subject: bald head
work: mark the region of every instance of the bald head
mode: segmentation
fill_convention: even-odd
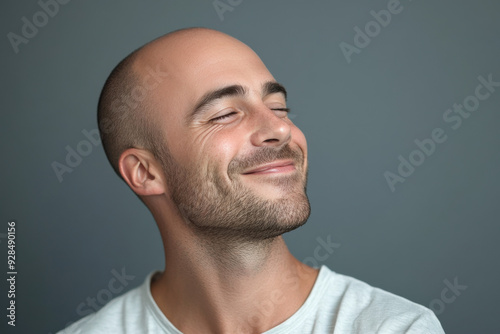
[[[283,226],[295,226],[296,221],[305,222],[304,216],[309,210],[304,192],[307,175],[307,144],[303,134],[288,117],[285,88],[278,83],[254,51],[241,41],[216,31],[198,28],[178,31],[161,37],[143,46],[124,59],[112,72],[104,87],[99,104],[99,116],[104,148],[115,170],[150,210],[161,227],[167,218],[178,217],[179,221],[188,220],[199,224],[198,232],[218,235],[221,227],[229,229],[231,235],[249,237],[246,228],[255,225],[255,218],[261,217],[258,230],[269,231],[267,223],[280,225],[272,234],[283,233]],[[267,169],[260,174],[262,165],[284,163],[268,172],[278,174],[269,177]],[[108,120],[111,131],[107,130],[104,120]]]
[[[165,145],[165,140],[155,123],[159,121],[158,114],[164,107],[175,103],[165,91],[165,82],[168,81],[177,88],[183,89],[187,95],[191,94],[194,99],[195,95],[196,70],[192,71],[202,61],[215,64],[221,59],[217,53],[225,52],[231,53],[239,49],[254,56],[256,61],[261,61],[258,57],[248,46],[236,39],[219,31],[203,28],[189,28],[171,32],[148,43],[133,52],[125,58],[114,68],[106,81],[101,93],[98,105],[98,123],[104,150],[115,172],[121,177],[119,166],[120,154],[130,148],[142,148],[148,150],[158,157],[160,150],[168,152],[168,147],[158,147]]]

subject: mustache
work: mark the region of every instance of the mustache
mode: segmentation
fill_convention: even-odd
[[[271,147],[265,147],[261,148],[250,156],[245,158],[233,159],[228,166],[228,174],[238,174],[248,169],[264,164],[273,162],[277,160],[292,159],[297,167],[302,167],[304,160],[304,154],[300,149],[294,150],[288,144],[279,149]]]

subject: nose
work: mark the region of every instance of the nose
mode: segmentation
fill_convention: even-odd
[[[253,115],[253,132],[251,136],[251,141],[254,146],[269,146],[280,147],[288,144],[291,140],[291,126],[290,122],[284,113],[284,111],[273,110],[264,105],[255,109]]]

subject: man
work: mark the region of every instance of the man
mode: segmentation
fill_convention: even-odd
[[[223,33],[203,28],[190,28],[170,33],[151,42],[132,53],[114,69],[103,88],[98,107],[99,124],[104,148],[113,168],[150,210],[159,227],[165,250],[165,271],[148,275],[143,285],[115,299],[96,313],[83,318],[62,333],[330,333],[444,333],[438,320],[430,310],[354,279],[334,273],[328,267],[312,268],[292,257],[281,235],[303,225],[311,213],[306,191],[308,165],[306,138],[287,116],[286,91],[269,72],[258,56],[245,44]]]

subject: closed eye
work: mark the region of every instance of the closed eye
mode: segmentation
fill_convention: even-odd
[[[281,111],[290,112],[290,108],[273,108],[270,110],[277,110]]]
[[[234,114],[236,114],[236,112],[232,111],[234,112],[231,112],[227,114],[214,118],[209,121],[213,122],[211,121],[216,121],[224,119],[229,117]]]
[[[234,111],[227,114],[216,117],[210,120],[210,122],[212,122],[222,120],[230,117],[237,113]],[[284,111],[288,113],[289,111],[290,113],[290,108],[271,108],[271,110]]]
[[[285,116],[284,114],[283,118],[288,118],[288,113],[289,115],[290,109],[288,108],[271,108],[271,110],[285,112]],[[280,116],[281,118],[281,115]]]

